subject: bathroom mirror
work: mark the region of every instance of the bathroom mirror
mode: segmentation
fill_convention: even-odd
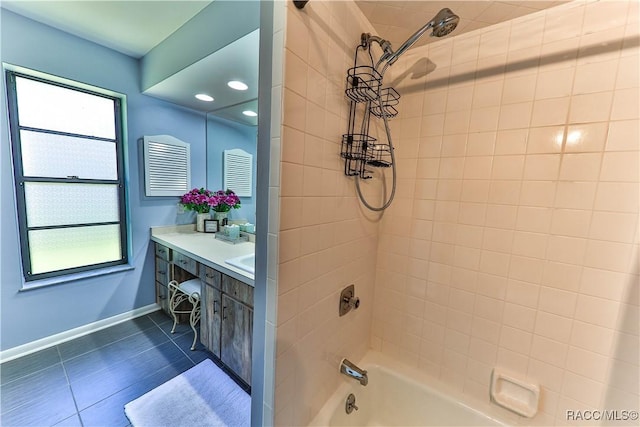
[[[252,189],[250,197],[241,197],[241,208],[230,212],[229,220],[234,221],[244,220],[255,225],[256,218],[255,214],[256,192],[257,140],[257,116],[248,116],[242,112],[249,111],[257,113],[257,99],[248,102],[228,107],[208,113],[207,118],[206,136],[207,142],[207,188],[216,190],[223,189],[223,154],[224,150],[240,149],[252,155]]]
[[[241,197],[241,208],[230,212],[229,219],[234,220],[243,219],[255,225],[256,152],[257,130],[259,32],[256,28],[198,61],[186,67],[150,88],[145,93],[201,112],[206,113],[206,187],[214,192],[223,188],[223,151],[239,148],[251,154],[253,158],[252,197]],[[214,99],[202,100],[193,94],[207,94]]]

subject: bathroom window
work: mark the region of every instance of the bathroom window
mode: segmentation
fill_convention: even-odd
[[[33,75],[8,69],[6,76],[17,208],[24,278],[26,282],[109,267],[127,263],[127,245],[121,103],[125,101],[124,96],[86,85],[39,74]]]

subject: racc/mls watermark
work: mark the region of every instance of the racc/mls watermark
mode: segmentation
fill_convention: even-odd
[[[638,420],[639,414],[637,410],[566,410],[566,419],[569,421],[633,421]]]

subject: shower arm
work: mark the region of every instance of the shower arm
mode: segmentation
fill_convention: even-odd
[[[361,45],[366,48],[370,48],[372,42],[376,42],[383,51],[374,68],[383,75],[387,68],[391,65],[396,62],[399,57],[407,50],[415,44],[424,34],[428,30],[434,27],[435,23],[433,19],[417,31],[404,43],[399,47],[397,51],[393,51],[391,44],[389,41],[378,36],[375,36],[368,33],[363,33],[361,36]],[[379,69],[380,65],[386,62],[381,72]]]
[[[394,54],[391,44],[389,41],[378,36],[372,35],[369,33],[362,33],[361,38],[361,46],[365,48],[371,48],[372,42],[375,42],[379,45],[383,52],[379,59],[374,68],[377,70],[381,63],[382,63]]]

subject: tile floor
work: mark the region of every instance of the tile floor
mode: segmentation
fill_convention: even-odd
[[[193,336],[188,324],[179,325],[174,335],[170,334],[172,320],[160,310],[152,313],[40,351],[0,365],[0,426],[128,426],[129,422],[124,412],[124,405],[161,384],[178,375],[206,358],[212,359],[216,364],[221,365],[199,342],[195,351],[189,351]],[[229,374],[244,389],[250,394],[250,388]]]

